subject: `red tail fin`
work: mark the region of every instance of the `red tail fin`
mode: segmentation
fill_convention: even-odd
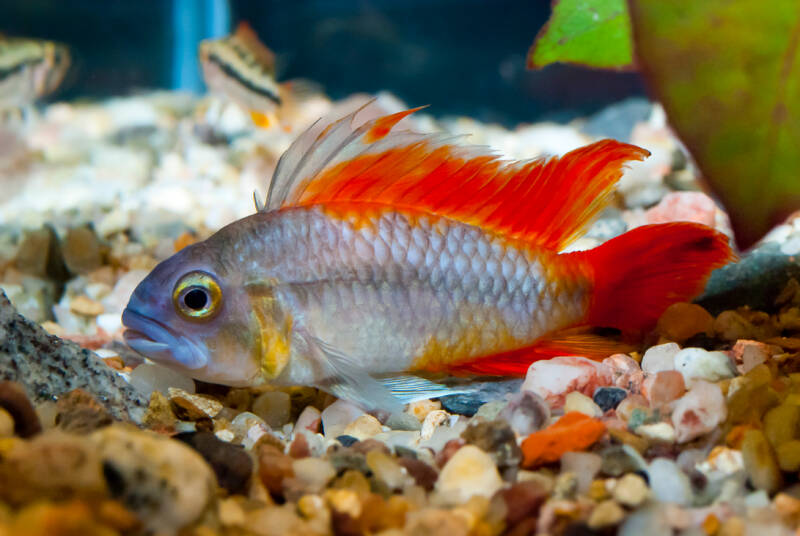
[[[653,327],[663,311],[673,303],[689,300],[702,291],[711,271],[735,259],[726,236],[706,226],[693,223],[670,223],[638,227],[590,251],[571,253],[577,258],[586,261],[594,275],[595,286],[587,320],[590,325],[616,328],[626,332],[641,332]]]

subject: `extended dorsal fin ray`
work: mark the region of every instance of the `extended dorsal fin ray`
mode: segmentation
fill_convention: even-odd
[[[485,228],[506,236],[558,251],[578,237],[589,223],[608,203],[614,186],[622,174],[622,166],[629,161],[642,159],[649,154],[645,149],[611,140],[604,140],[572,151],[563,156],[519,162],[502,160],[485,148],[459,145],[442,135],[393,130],[397,123],[416,109],[385,116],[354,126],[354,118],[364,107],[334,122],[318,122],[298,138],[280,159],[274,175],[264,210],[303,206],[324,205],[383,205],[433,214]]]

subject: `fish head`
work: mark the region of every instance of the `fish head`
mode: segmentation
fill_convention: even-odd
[[[250,298],[235,266],[222,262],[216,248],[204,242],[186,247],[158,265],[135,289],[122,315],[125,341],[132,349],[156,362],[199,380],[230,385],[252,385],[261,374],[259,353],[253,349],[260,344],[253,331],[252,310]]]

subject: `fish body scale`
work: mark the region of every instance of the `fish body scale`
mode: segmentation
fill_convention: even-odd
[[[297,323],[332,346],[358,359],[371,373],[390,372],[412,369],[434,369],[496,353],[522,348],[548,332],[578,322],[588,308],[588,283],[578,268],[567,266],[553,253],[520,247],[477,227],[434,216],[378,209],[350,217],[316,207],[284,210],[246,219],[249,239],[233,241],[231,253],[237,263],[255,271],[247,277],[277,280],[282,302]]]

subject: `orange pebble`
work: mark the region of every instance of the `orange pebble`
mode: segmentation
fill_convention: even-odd
[[[704,531],[707,535],[712,536],[716,534],[719,530],[721,525],[719,519],[713,514],[709,514],[702,523],[702,527]]]
[[[725,440],[727,445],[732,448],[739,449],[743,440],[745,432],[753,428],[750,424],[743,424],[734,426],[726,436]]]
[[[523,467],[532,467],[559,460],[563,454],[569,451],[579,451],[584,450],[600,439],[606,431],[605,423],[579,412],[569,412],[558,421],[547,428],[531,434],[522,442],[521,447],[524,456]]]
[[[176,252],[179,251],[185,247],[194,243],[198,240],[196,237],[190,233],[185,231],[174,241],[174,249]]]

